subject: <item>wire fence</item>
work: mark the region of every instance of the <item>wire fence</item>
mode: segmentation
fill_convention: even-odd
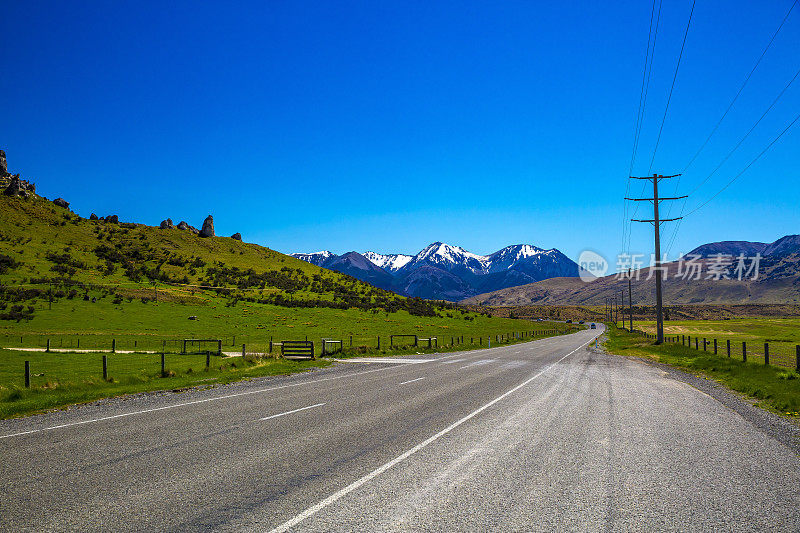
[[[19,386],[49,388],[55,383],[100,383],[111,380],[136,382],[159,377],[185,376],[194,372],[211,369],[222,371],[243,368],[234,361],[251,362],[255,359],[281,357],[281,343],[291,340],[261,335],[235,335],[222,339],[186,339],[141,335],[126,335],[120,336],[84,334],[65,335],[5,334],[0,339],[6,355],[0,359],[0,387]],[[445,352],[501,346],[575,332],[580,327],[564,325],[552,328],[469,336],[463,335],[445,337],[433,335],[407,334],[384,335],[311,338],[305,336],[293,339],[313,341],[313,356],[348,357],[362,355]]]
[[[792,369],[800,372],[800,345],[784,342],[772,342],[761,340],[734,338],[706,337],[699,335],[665,335],[664,342],[678,344],[703,352],[746,362],[758,363]],[[650,340],[657,338],[654,334],[636,330]]]

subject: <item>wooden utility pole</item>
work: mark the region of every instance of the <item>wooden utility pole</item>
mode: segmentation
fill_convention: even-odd
[[[654,227],[655,259],[654,265],[656,282],[656,309],[657,335],[656,344],[660,344],[664,342],[663,325],[662,292],[661,254],[660,241],[660,227],[661,223],[679,220],[681,217],[666,219],[660,219],[659,214],[659,205],[661,201],[682,199],[688,196],[660,198],[658,194],[658,183],[663,179],[673,178],[682,175],[662,176],[654,173],[652,177],[635,177],[631,176],[631,179],[646,180],[651,180],[653,183],[653,198],[625,198],[626,200],[635,201],[649,201],[653,203],[654,209],[654,215],[653,219],[630,219],[634,222],[652,223]]]
[[[634,330],[633,321],[632,295],[632,283],[631,272],[629,268],[628,282],[629,302],[629,325],[630,331],[632,334]]]

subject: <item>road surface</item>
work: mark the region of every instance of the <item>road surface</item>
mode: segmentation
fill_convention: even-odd
[[[800,527],[800,462],[796,447],[775,437],[720,401],[651,364],[586,350],[599,329],[505,347],[452,354],[410,356],[403,362],[347,363],[313,372],[187,392],[138,395],[34,417],[0,422],[0,529],[7,531],[524,531],[611,531],[654,530],[797,531]]]

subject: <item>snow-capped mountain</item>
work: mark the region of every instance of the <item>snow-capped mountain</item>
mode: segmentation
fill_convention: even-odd
[[[327,251],[312,253],[294,253],[293,256],[320,266],[348,274],[379,287],[409,296],[456,301],[482,293],[525,284],[554,277],[578,277],[578,265],[556,249],[547,250],[526,244],[511,245],[489,255],[478,255],[459,247],[436,241],[413,256],[405,254],[381,254],[370,251],[363,254],[352,252],[339,256]]]
[[[402,254],[380,254],[372,251],[368,251],[362,255],[380,268],[385,270],[388,272],[393,273],[400,269],[413,259],[414,256]]]
[[[337,255],[329,251],[318,251],[320,252],[304,253],[294,253],[290,254],[291,256],[319,266],[324,266],[324,263]]]
[[[488,273],[488,257],[477,255],[457,246],[453,246],[440,242],[435,242],[426,247],[410,260],[401,270],[407,272],[425,265],[439,268],[452,273],[470,272],[477,275]]]

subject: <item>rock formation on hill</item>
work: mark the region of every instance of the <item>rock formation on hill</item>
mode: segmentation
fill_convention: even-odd
[[[31,182],[21,179],[20,174],[10,174],[7,169],[7,161],[5,152],[0,149],[0,185],[3,189],[4,194],[8,196],[18,196],[23,198],[27,198],[31,195],[35,194],[35,185]]]
[[[162,221],[160,224],[160,229],[170,229],[174,228],[172,219],[168,218],[167,219]]]
[[[198,230],[184,221],[180,221],[176,227],[180,230],[187,230],[195,234],[199,234],[199,230]]]
[[[59,197],[54,200],[53,201],[54,204],[60,207],[69,209],[69,202],[68,202],[63,198]]]
[[[230,238],[241,241],[242,239],[241,233],[237,232],[230,236],[232,237]]]
[[[203,223],[202,228],[199,233],[200,237],[215,237],[213,217],[209,214]]]

